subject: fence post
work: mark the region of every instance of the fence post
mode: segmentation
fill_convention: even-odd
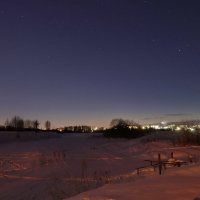
[[[162,168],[161,157],[160,152],[158,155],[158,160],[159,170],[159,174],[160,176],[162,172]]]

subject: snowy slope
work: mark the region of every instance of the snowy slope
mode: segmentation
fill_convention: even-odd
[[[69,200],[160,200],[158,199],[167,200],[171,199],[176,200],[191,200],[196,199],[194,200],[200,199],[200,165],[194,166],[184,167],[167,171],[163,176],[156,175],[143,177],[138,177],[138,179],[132,182],[117,184],[108,184],[98,189],[83,193],[77,196],[66,199]]]
[[[136,199],[142,199],[141,195],[145,196],[144,190],[150,196],[156,193],[151,191],[156,186],[158,191],[164,191],[164,186],[177,182],[173,188],[178,191],[179,186],[184,188],[183,194],[189,193],[194,190],[191,196],[193,198],[199,195],[196,191],[200,188],[192,188],[185,191],[185,188],[198,187],[199,179],[199,168],[196,167],[200,159],[200,148],[194,146],[182,147],[174,146],[168,141],[156,141],[146,142],[142,139],[131,140],[119,139],[109,139],[102,137],[94,137],[90,134],[67,134],[57,138],[58,137],[41,140],[32,141],[28,139],[24,140],[13,139],[12,142],[1,143],[0,148],[0,199],[7,200],[32,200],[59,200],[72,197],[83,192],[91,190],[89,193],[85,193],[73,198],[78,199],[95,199],[99,198],[104,199],[133,199],[133,193]],[[158,172],[152,173],[144,173],[138,177],[135,168],[147,165],[146,159],[157,160],[159,152],[163,159],[168,159],[172,150],[176,159],[188,160],[188,155],[192,154],[195,162],[190,166],[170,169],[165,171],[163,176],[157,177]],[[189,168],[180,175],[181,170]],[[171,189],[169,187],[166,192],[170,193]],[[9,139],[12,135],[8,134]],[[30,138],[33,137],[30,132]],[[172,174],[176,172],[176,176]],[[99,188],[95,190],[92,189]]]

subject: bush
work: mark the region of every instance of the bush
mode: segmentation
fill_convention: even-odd
[[[178,136],[177,141],[176,139],[176,144],[189,145],[200,145],[200,133],[198,132],[182,132],[184,133],[180,133]]]
[[[126,127],[119,127],[115,128],[111,128],[106,130],[103,135],[106,137],[111,138],[124,138],[131,139],[140,137],[145,136],[148,132],[149,134],[149,131],[140,129],[130,129]]]
[[[134,122],[129,120],[117,119],[113,119],[110,124],[111,124],[111,128],[104,131],[104,135],[105,137],[114,138],[126,138],[128,139],[141,137],[145,135],[151,131],[149,130],[142,130],[140,125]]]

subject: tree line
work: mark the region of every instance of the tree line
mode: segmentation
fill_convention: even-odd
[[[58,129],[52,130],[51,127],[51,123],[49,120],[45,121],[44,126],[47,131],[51,131],[60,133],[99,133],[97,132],[103,133],[104,137],[119,138],[126,138],[130,139],[131,138],[135,138],[143,136],[151,132],[155,130],[151,129],[142,129],[141,125],[131,120],[126,120],[119,118],[115,119],[113,119],[110,123],[110,128],[104,129],[94,130],[89,126],[72,126],[64,127],[61,131]],[[5,125],[2,127],[0,127],[0,130],[17,131],[22,131],[26,130],[27,131],[37,131],[41,129],[39,129],[40,123],[37,119],[33,120],[25,119],[27,120],[25,120],[19,116],[15,116],[10,119],[5,120]]]
[[[16,130],[20,131],[25,130],[32,130],[36,131],[40,129],[39,128],[40,123],[37,119],[33,120],[27,119],[26,120],[22,118],[19,116],[15,116],[10,119],[7,119],[5,122],[4,126],[1,127],[1,129],[8,130]],[[51,122],[48,120],[47,120],[44,125],[46,130],[50,130],[51,128]]]

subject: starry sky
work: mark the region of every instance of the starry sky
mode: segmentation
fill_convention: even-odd
[[[168,121],[200,118],[200,56],[200,0],[85,0],[0,0],[0,89],[1,93],[0,104],[0,124],[3,124],[6,119],[18,115],[26,119],[37,119],[42,123],[46,120],[51,120],[53,127],[68,125],[83,124],[101,126],[108,126],[111,120],[118,117],[134,120],[142,124],[159,122],[164,120]]]

